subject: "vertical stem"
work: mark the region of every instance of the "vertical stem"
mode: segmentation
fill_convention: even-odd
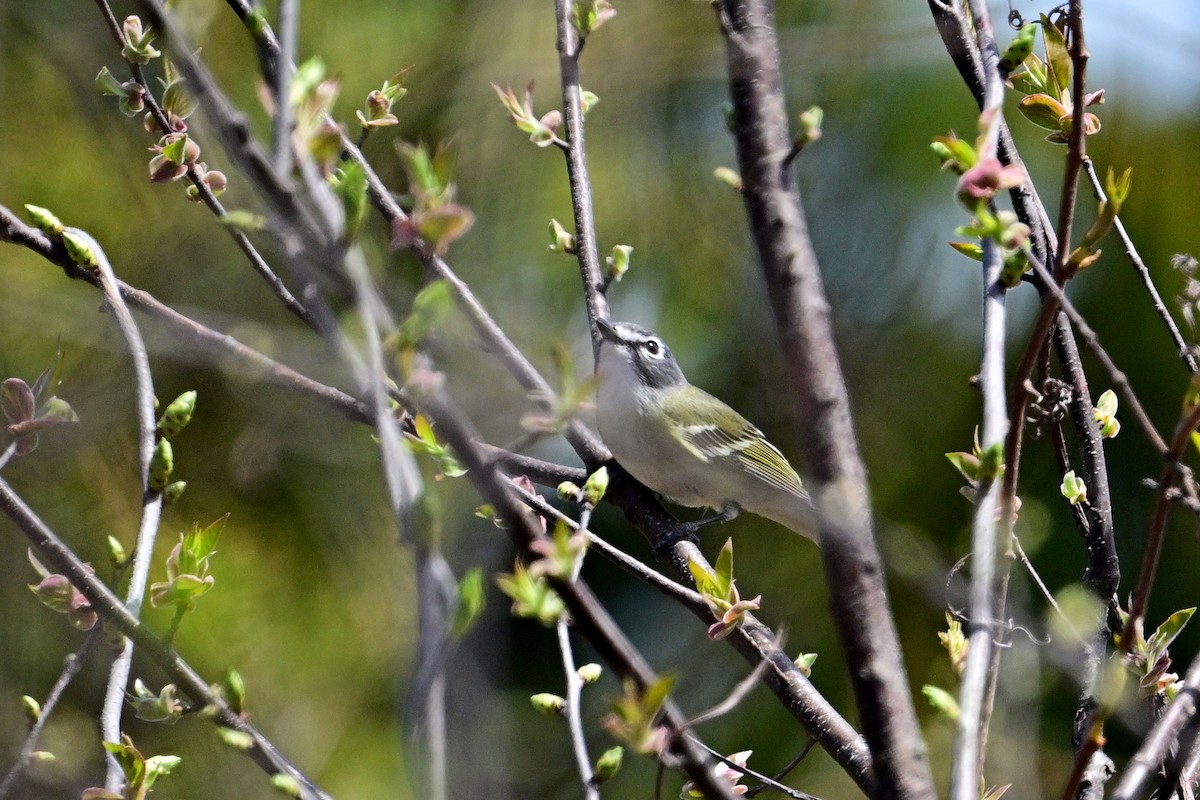
[[[298,36],[299,0],[279,0],[279,31],[281,55],[278,61],[275,89],[276,112],[272,134],[272,163],[281,180],[291,172],[292,160],[291,136],[292,130],[292,112],[290,97],[293,74],[298,52]]]
[[[760,257],[791,382],[797,417],[806,421],[800,433],[812,475],[830,606],[846,656],[863,729],[873,759],[875,797],[930,798],[935,796],[924,743],[916,715],[884,583],[882,559],[875,542],[865,467],[860,456],[846,387],[834,341],[829,307],[793,173],[782,165],[791,149],[772,5],[768,0],[725,0],[715,5],[725,36],[737,151],[747,214]]]
[[[987,728],[990,716],[991,675],[995,674],[993,628],[1006,584],[996,585],[997,550],[1007,550],[1012,518],[1008,495],[1002,490],[1002,482],[997,475],[979,490],[973,524],[971,577],[968,626],[969,650],[960,690],[960,713],[951,778],[950,797],[954,800],[976,800],[984,769]],[[1005,289],[999,282],[1000,254],[994,242],[983,241],[983,352],[980,381],[983,398],[981,448],[997,462],[1009,432],[1004,369],[1005,323]],[[981,119],[986,126],[981,158],[996,158],[1002,117],[1003,88],[999,72],[999,58],[985,1],[969,0],[982,62],[984,100]]]
[[[555,6],[566,140],[565,154],[576,229],[576,247],[585,295],[585,302],[593,344],[594,354],[599,352],[600,336],[594,320],[609,316],[608,304],[603,292],[603,282],[599,258],[592,197],[586,155],[579,66],[579,57],[584,44],[571,20],[571,0],[555,0]]]

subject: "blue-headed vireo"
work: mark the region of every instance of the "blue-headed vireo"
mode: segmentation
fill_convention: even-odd
[[[634,477],[654,491],[688,507],[741,508],[774,521],[815,540],[813,511],[808,495],[794,469],[756,427],[722,401],[689,383],[667,345],[652,332],[633,323],[597,320],[602,339],[597,365],[597,419],[601,435],[618,462]]]

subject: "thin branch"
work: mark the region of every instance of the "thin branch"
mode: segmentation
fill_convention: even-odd
[[[697,592],[670,579],[610,544],[550,504],[542,497],[526,490],[514,482],[513,489],[530,508],[549,521],[565,523],[574,531],[584,531],[589,546],[636,578],[692,610],[710,611],[703,599]]]
[[[735,710],[756,686],[769,667],[769,662],[764,661],[757,665],[753,670],[740,680],[725,698],[716,705],[692,717],[684,727],[685,731],[725,715]]]
[[[260,276],[286,309],[312,328],[314,321],[309,311],[291,293],[275,273],[245,233],[233,226],[226,224],[224,228],[249,261],[252,267]],[[144,91],[144,100],[161,133],[167,135],[175,132],[166,113],[159,103],[149,82],[139,64],[129,63],[132,74]],[[195,164],[187,166],[186,176],[197,191],[197,198],[223,222],[228,219],[228,213],[213,193]],[[95,0],[108,24],[110,31],[117,43],[119,49],[122,45],[122,31],[106,0]]]
[[[1182,361],[1190,373],[1196,373],[1199,367],[1171,314],[1162,299],[1147,268],[1125,228],[1121,219],[1118,215],[1114,220],[1114,228],[1121,242],[1127,257],[1141,280],[1156,312],[1163,322]],[[1083,167],[1091,183],[1095,198],[1101,202],[1107,199],[1101,182],[1090,158],[1084,157]]]
[[[297,61],[299,30],[299,0],[280,0],[278,9],[280,38],[280,57],[277,62],[278,70],[274,86],[275,108],[272,136],[272,151],[274,168],[279,175],[288,175],[292,170],[292,150],[291,141],[293,122],[290,96],[293,74],[292,65]]]
[[[1078,192],[1078,177],[1082,162],[1086,158],[1085,119],[1086,68],[1090,55],[1085,44],[1082,0],[1069,0],[1068,31],[1070,38],[1068,52],[1072,67],[1073,84],[1072,89],[1072,126],[1068,135],[1067,154],[1061,191],[1060,214],[1058,227],[1059,245],[1055,262],[1056,266],[1055,275],[1061,278],[1066,276],[1068,255],[1071,251],[1072,229]]]
[[[815,739],[810,738],[808,742],[802,750],[798,754],[773,776],[773,781],[777,782],[781,781],[807,757],[816,743]],[[743,795],[747,798],[752,798],[766,790],[773,787],[765,783],[761,783],[757,786],[751,788]]]
[[[1157,778],[1162,767],[1172,756],[1172,751],[1188,729],[1194,730],[1200,721],[1197,710],[1200,693],[1200,657],[1194,659],[1185,677],[1184,684],[1176,699],[1168,705],[1164,714],[1154,725],[1125,769],[1113,792],[1112,800],[1134,800],[1143,796]],[[1189,753],[1185,750],[1178,754],[1178,758],[1187,758]]]
[[[38,716],[28,732],[15,763],[0,784],[0,800],[4,800],[17,785],[20,778],[30,764],[41,733],[54,711],[63,693],[80,670],[84,659],[98,639],[102,630],[102,626],[95,626],[90,630],[82,643],[75,652],[66,656],[62,671],[40,708]]]
[[[135,618],[141,612],[162,509],[162,495],[150,487],[150,465],[156,442],[155,395],[147,352],[139,330],[122,296],[115,273],[103,249],[95,239],[81,229],[67,228],[64,233],[84,242],[96,263],[102,289],[126,343],[134,371],[135,399],[143,508],[133,555],[125,607]],[[106,742],[121,742],[121,718],[134,647],[128,641],[114,661],[110,673],[101,718],[101,732]],[[107,771],[106,788],[112,792],[120,792],[125,781],[125,772],[112,754],[106,754]]]
[[[467,475],[484,499],[492,505],[506,524],[506,529],[524,557],[531,558],[534,554],[530,546],[543,534],[513,489],[511,482],[497,470],[474,443],[480,438],[460,412],[440,393],[433,392],[420,399],[420,403],[468,469]],[[566,605],[577,629],[622,678],[631,679],[642,690],[658,681],[658,677],[583,581],[571,581],[568,577],[549,575],[547,580]],[[672,753],[680,759],[684,770],[706,796],[715,799],[734,800],[729,789],[716,779],[703,753],[689,738],[673,740]],[[662,705],[662,720],[669,730],[677,730],[685,721],[677,707],[669,700]]]
[[[600,794],[588,753],[581,712],[582,689],[584,684],[575,664],[570,638],[570,617],[562,613],[556,624],[557,639],[562,660],[566,685],[565,711],[574,756],[581,781],[585,800],[599,800]],[[587,530],[591,515],[591,506],[584,506],[578,524],[578,529]],[[576,561],[570,581],[577,581],[583,564],[582,556]]]
[[[739,765],[722,754],[697,739],[696,743],[711,755],[729,768],[749,777],[758,780],[763,787],[773,789],[794,800],[820,800],[814,796],[787,786],[781,783],[775,778],[770,777],[744,766]]]
[[[352,421],[371,422],[372,416],[366,405],[338,389],[318,382],[262,354],[230,336],[211,329],[172,309],[149,293],[119,281],[117,285],[126,303],[160,321],[174,334],[187,343],[213,355],[231,358],[241,365],[243,374],[259,377],[274,385],[310,396]],[[8,209],[0,205],[0,240],[23,246],[63,269],[68,278],[86,281],[99,288],[99,277],[94,273],[80,268],[70,259],[62,245],[52,240],[42,232],[25,224]]]
[[[601,274],[590,181],[588,174],[581,95],[579,61],[584,42],[571,21],[572,0],[554,0],[557,36],[567,143],[562,149],[565,155],[576,229],[576,254],[579,264],[594,354],[598,355],[601,339],[596,319],[609,317],[608,303],[603,293],[604,282]]]
[[[227,0],[228,4],[243,23],[255,43],[260,65],[260,71],[271,88],[278,86],[282,57],[281,47],[269,25],[265,24],[261,10],[257,8],[248,0]]]
[[[45,562],[67,578],[88,600],[90,605],[105,621],[136,644],[146,656],[159,665],[174,683],[198,704],[215,710],[214,717],[219,724],[250,735],[253,745],[245,752],[269,774],[285,773],[299,782],[304,800],[333,800],[283,755],[275,746],[241,715],[230,708],[225,699],[213,691],[209,682],[204,679],[173,650],[167,647],[134,615],[127,610],[121,600],[95,576],[88,566],[28,507],[7,482],[0,478],[0,510],[15,522]]]
[[[1012,501],[1001,480],[994,479],[979,489],[972,528],[972,561],[967,632],[969,648],[959,694],[960,713],[951,774],[950,797],[956,800],[975,800],[986,764],[986,741],[991,709],[993,667],[999,659],[991,623],[1002,614],[1007,581],[997,581],[997,555],[1008,550],[1012,527]],[[1006,328],[1005,289],[1000,281],[1001,257],[995,242],[983,241],[983,352],[980,379],[983,401],[981,446],[993,459],[1002,452],[1012,424],[1020,427],[1020,417],[1010,418],[1007,407],[1004,360]],[[975,43],[981,59],[983,98],[981,120],[987,121],[981,158],[997,157],[1004,91],[999,69],[999,58],[986,2],[968,0],[977,38]]]

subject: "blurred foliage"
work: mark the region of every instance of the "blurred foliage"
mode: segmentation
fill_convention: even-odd
[[[790,109],[824,108],[823,138],[800,155],[796,167],[833,307],[913,686],[956,684],[940,642],[949,568],[966,550],[970,510],[942,453],[968,449],[980,402],[967,381],[978,367],[979,278],[975,265],[944,246],[963,219],[927,145],[934,134],[973,132],[975,109],[919,3],[782,3],[779,14]],[[251,718],[335,797],[420,797],[424,755],[406,739],[400,717],[414,668],[413,556],[395,545],[370,432],[308,402],[189,352],[151,322],[145,325],[161,400],[197,389],[196,417],[175,442],[175,473],[189,489],[167,512],[152,581],[165,579],[164,560],[178,533],[230,513],[213,568],[219,580],[178,632],[177,647],[213,681],[232,665],[245,677]],[[602,254],[618,243],[635,247],[631,270],[609,293],[617,316],[656,327],[672,345],[692,380],[738,407],[799,463],[776,343],[738,195],[712,176],[716,166],[737,167],[721,108],[726,101],[723,44],[705,3],[627,1],[586,46],[582,82],[602,100],[588,116],[588,144]],[[475,225],[451,250],[450,261],[533,360],[549,373],[560,342],[584,365],[589,356],[576,269],[546,248],[547,221],[572,219],[561,154],[532,147],[506,117],[489,85],[534,86],[535,109],[559,105],[553,16],[546,2],[310,1],[302,5],[300,55],[320,55],[342,87],[333,113],[352,126],[368,92],[409,66],[395,125],[373,131],[365,151],[394,191],[407,187],[393,141],[457,142],[457,200],[474,211]],[[97,237],[123,279],[323,381],[353,386],[321,344],[282,310],[203,207],[186,202],[179,185],[151,186],[146,179],[148,136],[92,85],[99,68],[124,69],[98,14],[88,5],[60,1],[0,4],[0,204],[37,203]],[[1,247],[0,377],[35,378],[62,342],[67,354],[61,394],[82,420],[44,435],[38,451],[6,467],[5,478],[107,578],[106,535],[131,548],[139,510],[128,359],[95,291],[16,247]],[[450,657],[448,687],[451,791],[461,797],[574,797],[579,793],[563,727],[529,707],[530,693],[563,690],[553,633],[507,614],[507,602],[489,579],[484,615]],[[1092,83],[1107,89],[1102,132],[1088,141],[1099,169],[1134,167],[1135,187],[1122,215],[1165,297],[1180,290],[1170,255],[1191,249],[1200,117],[1153,61],[1126,70],[1128,48],[1159,48],[1165,65],[1181,61],[1150,24],[1090,41]],[[739,586],[747,597],[762,593],[762,618],[787,628],[789,650],[820,653],[812,681],[854,719],[814,548],[775,526],[746,516],[703,537],[711,558],[731,531],[738,540]],[[1076,682],[1061,653],[1020,638],[1006,655],[989,783],[1017,782],[1013,796],[1038,796],[1039,773],[1056,792],[1067,761]],[[1164,431],[1174,422],[1188,379],[1116,242],[1108,239],[1102,260],[1072,283],[1071,292]],[[583,572],[656,668],[678,672],[677,700],[695,712],[722,698],[747,666],[686,613],[593,555]],[[35,601],[23,536],[0,524],[0,762],[6,767],[24,732],[19,696],[42,697],[80,636]],[[255,766],[219,744],[209,723],[190,717],[170,729],[130,720],[127,730],[146,753],[179,753],[184,762],[158,786],[160,796],[276,797]],[[58,760],[34,768],[20,797],[75,797],[102,769],[94,725],[108,657],[97,647],[42,743]],[[1079,581],[1083,560],[1048,443],[1033,441],[1022,474],[1022,530],[1032,557],[1053,589]],[[454,318],[436,342],[450,382],[493,442],[513,441],[530,403]],[[174,5],[213,71],[265,140],[270,124],[257,99],[253,52],[237,19],[219,0],[179,0]],[[707,740],[725,752],[754,748],[751,766],[769,772],[803,748],[807,738],[767,691],[756,690],[738,711],[705,727]],[[1151,493],[1140,482],[1159,467],[1132,424],[1108,448],[1125,594],[1136,571]],[[430,481],[445,512],[441,541],[456,573],[510,570],[512,553],[502,533],[472,513],[479,501],[461,480]],[[391,231],[368,213],[361,241],[398,309],[407,309],[419,284],[417,265],[386,247]],[[1037,185],[1054,213],[1063,151],[1016,114],[1012,127]],[[211,166],[229,173],[226,207],[260,211],[198,114],[192,128]],[[854,789],[826,756],[814,752],[794,778],[816,796],[845,796]],[[608,671],[584,696],[593,755],[613,745],[598,724],[620,687]],[[1150,624],[1194,602],[1193,579],[1168,568],[1155,592]],[[594,528],[624,549],[650,559],[644,543],[611,508],[598,509]],[[615,797],[646,793],[654,766],[631,756],[606,790]],[[1044,604],[1014,572],[1012,616],[1040,630]],[[1196,563],[1195,525],[1177,514],[1167,564]],[[936,774],[946,779],[950,726],[923,707]],[[1135,715],[1110,725],[1111,753],[1120,760],[1147,722]],[[1025,287],[1011,296],[1014,355],[1037,303]],[[575,462],[563,444],[546,441],[537,454]],[[157,690],[162,676],[139,659],[134,670]],[[171,610],[147,609],[150,625],[165,630]],[[1109,385],[1085,355],[1095,396]],[[1175,643],[1178,654],[1196,651],[1194,629]]]

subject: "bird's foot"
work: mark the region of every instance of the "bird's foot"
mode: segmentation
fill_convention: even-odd
[[[740,507],[735,503],[729,502],[718,513],[690,522],[681,522],[667,531],[655,544],[655,551],[660,554],[665,554],[669,552],[673,545],[684,539],[696,542],[696,533],[702,528],[710,525],[729,521],[737,517],[740,512]]]

